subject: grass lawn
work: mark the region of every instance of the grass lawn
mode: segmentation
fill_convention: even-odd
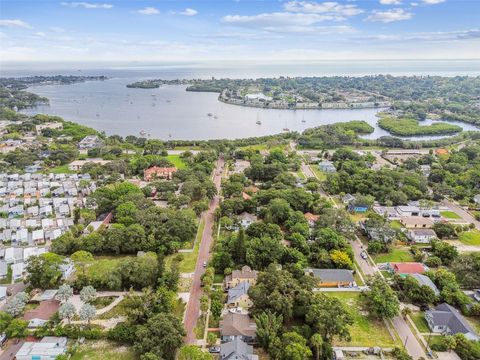
[[[403,249],[395,248],[389,253],[375,255],[374,258],[375,263],[398,262],[412,262],[414,261],[413,256],[408,249]]]
[[[202,339],[204,338],[205,326],[205,320],[207,319],[203,315],[198,318],[196,326],[194,330],[196,335],[197,340],[198,339]]]
[[[394,220],[390,222],[390,226],[394,229],[395,229],[399,230],[403,228],[403,226],[398,220]]]
[[[424,316],[424,311],[419,311],[421,312],[416,312],[411,314],[411,318],[420,333],[428,333],[431,331],[430,330]]]
[[[309,166],[312,171],[320,181],[324,181],[328,178],[327,177],[326,173],[325,173],[318,168],[318,165],[314,164],[310,165]]]
[[[137,355],[127,347],[104,341],[88,341],[83,344],[79,346],[76,352],[70,359],[73,360],[133,360],[138,359]]]
[[[476,331],[478,333],[480,333],[480,319],[472,317],[465,317],[466,319],[470,324]]]
[[[95,306],[96,309],[101,309],[106,307],[112,303],[118,297],[116,296],[101,296],[103,297],[98,297],[94,299],[91,303],[91,304]]]
[[[295,175],[300,179],[306,179],[306,177],[302,171],[301,170],[297,170],[299,171],[292,173]]]
[[[215,274],[214,277],[214,283],[223,283],[223,281],[225,277],[223,274]]]
[[[76,172],[69,170],[68,165],[69,164],[64,164],[66,165],[61,165],[50,169],[46,169],[45,172],[48,173],[60,174],[62,173],[69,174],[73,174]]]
[[[0,284],[11,284],[12,282],[12,272],[11,265],[7,265],[7,277],[4,279],[0,279]]]
[[[467,245],[479,245],[480,247],[480,231],[478,230],[471,230],[473,231],[464,232],[460,233],[458,237],[461,242]]]
[[[202,220],[198,228],[195,245],[193,251],[194,252],[188,252],[173,254],[168,256],[165,263],[167,267],[170,267],[173,260],[177,255],[181,254],[183,258],[179,265],[179,271],[182,273],[189,273],[194,272],[198,255],[199,248],[203,232],[205,228],[205,222]]]
[[[441,211],[440,214],[443,217],[450,219],[461,219],[461,216],[460,216],[456,213],[452,211]]]
[[[176,305],[175,307],[174,314],[181,320],[183,320],[184,312],[185,312],[186,304],[182,299],[177,299]]]
[[[349,342],[334,339],[334,345],[339,346],[364,346],[369,347],[373,346],[388,347],[394,347],[398,345],[396,341],[393,340],[384,323],[380,321],[369,318],[366,309],[364,309],[360,298],[360,293],[346,292],[326,292],[326,296],[333,296],[337,298],[345,304],[347,310],[351,315],[354,320],[353,324],[349,329],[352,340]]]
[[[168,155],[167,158],[167,160],[171,162],[177,169],[183,169],[187,166],[186,165],[179,155]]]
[[[114,307],[108,311],[98,316],[98,319],[110,319],[126,315],[125,304],[125,299],[121,301]]]

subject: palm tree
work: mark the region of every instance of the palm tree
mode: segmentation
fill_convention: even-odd
[[[315,350],[315,360],[319,360],[322,352],[323,343],[323,339],[321,335],[317,333],[316,333],[311,337],[310,341],[311,345]]]
[[[406,306],[402,308],[401,312],[402,316],[404,319],[405,321],[407,318],[407,316],[411,315],[412,311],[409,307]]]

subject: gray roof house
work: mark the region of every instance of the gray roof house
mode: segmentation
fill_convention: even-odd
[[[427,310],[425,313],[425,318],[432,332],[452,335],[459,333],[463,333],[468,340],[479,340],[480,338],[472,327],[459,312],[458,310],[447,304],[443,303],[431,310]]]
[[[232,341],[221,344],[220,349],[220,360],[258,360],[258,355],[253,355],[253,347],[247,344],[239,337],[235,337]]]
[[[1,260],[0,263],[0,279],[5,279],[7,276],[8,270],[8,266],[6,261],[5,260]]]
[[[306,269],[305,271],[306,275],[312,276],[318,280],[318,287],[352,287],[356,286],[352,270],[342,269]]]
[[[415,273],[410,276],[414,277],[421,286],[427,286],[433,290],[435,294],[436,295],[440,295],[440,292],[437,287],[428,276],[416,273]]]
[[[236,304],[237,300],[239,300],[242,296],[247,295],[248,295],[248,290],[250,286],[250,282],[240,282],[238,285],[228,290],[228,297],[227,304]]]
[[[326,173],[335,173],[336,171],[336,169],[333,163],[330,161],[325,160],[325,161],[320,162],[318,165],[321,171],[325,172]]]

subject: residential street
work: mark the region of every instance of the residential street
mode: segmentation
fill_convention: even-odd
[[[200,298],[202,293],[201,288],[201,277],[205,271],[203,264],[208,261],[210,249],[213,241],[212,232],[213,234],[214,212],[220,201],[220,196],[218,195],[211,201],[209,209],[202,214],[202,217],[205,222],[205,227],[201,239],[197,261],[193,277],[189,300],[186,310],[184,322],[186,333],[186,342],[189,344],[195,344],[196,340],[194,329],[198,318],[200,314]],[[214,172],[213,180],[219,194],[224,161],[221,157],[217,162],[216,168]]]
[[[458,205],[446,199],[442,200],[442,205],[444,205],[448,207],[453,211],[460,215],[464,221],[475,224],[476,229],[480,229],[480,221],[475,220],[475,218],[468,212]]]

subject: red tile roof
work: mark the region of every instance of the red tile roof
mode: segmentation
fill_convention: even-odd
[[[391,263],[394,273],[405,274],[424,273],[426,270],[424,265],[420,263],[412,262],[408,263]]]

